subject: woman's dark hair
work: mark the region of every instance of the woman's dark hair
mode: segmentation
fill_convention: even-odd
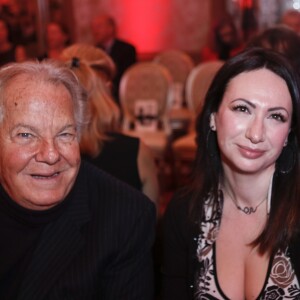
[[[300,127],[299,121],[300,115],[300,94],[299,89],[298,76],[289,62],[283,55],[270,50],[259,48],[253,48],[245,51],[227,61],[216,75],[207,93],[202,113],[198,117],[196,122],[197,144],[197,148],[196,161],[192,185],[191,186],[193,198],[191,209],[191,217],[195,220],[200,220],[203,213],[202,209],[204,200],[208,197],[212,197],[213,204],[216,205],[218,197],[219,183],[223,176],[223,171],[217,143],[216,132],[210,129],[210,118],[211,114],[218,111],[229,82],[238,75],[244,72],[249,72],[265,68],[276,74],[286,82],[292,101],[293,112],[292,116],[291,129],[289,134],[287,147],[295,150],[294,164],[289,172],[283,175],[277,162],[283,160],[283,150],[277,161],[273,181],[270,215],[263,231],[257,239],[252,242],[253,246],[259,246],[259,252],[264,253],[267,251],[285,247],[293,236],[300,219],[300,191],[299,172],[300,168],[298,159],[299,153]]]

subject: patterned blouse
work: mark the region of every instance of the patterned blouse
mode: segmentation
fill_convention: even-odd
[[[209,205],[210,199],[207,200],[205,204],[205,220],[201,221],[201,226],[197,244],[197,256],[199,263],[199,273],[196,282],[195,299],[205,299],[214,300],[228,299],[219,286],[216,270],[216,262],[215,255],[216,251],[215,246],[215,242],[218,234],[222,211],[222,197],[220,197],[216,209]],[[286,299],[300,299],[300,288],[299,283],[292,267],[288,251],[279,251],[270,258],[266,279],[264,285],[257,299],[258,300],[275,299],[273,300]]]

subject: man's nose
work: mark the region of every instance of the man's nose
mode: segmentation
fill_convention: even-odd
[[[60,158],[60,154],[58,150],[57,146],[54,140],[52,139],[48,139],[50,140],[44,140],[40,141],[39,148],[36,156],[36,160],[40,162],[44,162],[51,165],[56,163],[59,159]]]

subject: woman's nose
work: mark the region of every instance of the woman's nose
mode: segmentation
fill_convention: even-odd
[[[37,155],[36,156],[36,160],[40,162],[43,162],[49,164],[54,164],[59,160],[60,156],[60,154],[57,148],[57,146],[54,140],[42,140],[44,141],[40,141],[40,143]]]
[[[264,120],[258,117],[255,117],[249,125],[246,132],[246,136],[252,143],[256,144],[264,141],[265,139],[265,129]]]

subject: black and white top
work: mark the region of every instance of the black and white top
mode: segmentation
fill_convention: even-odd
[[[222,215],[222,197],[220,196],[216,208],[209,204],[212,202],[208,198],[204,206],[205,212],[205,217],[201,223],[200,232],[197,243],[197,258],[199,262],[199,271],[197,276],[195,294],[195,299],[218,299],[229,299],[221,289],[218,281],[216,269],[216,254],[215,243],[218,235],[221,217]],[[259,300],[270,299],[300,299],[300,286],[291,263],[290,257],[287,250],[283,252],[279,251],[270,258],[269,265],[265,281],[262,289],[257,299]]]

